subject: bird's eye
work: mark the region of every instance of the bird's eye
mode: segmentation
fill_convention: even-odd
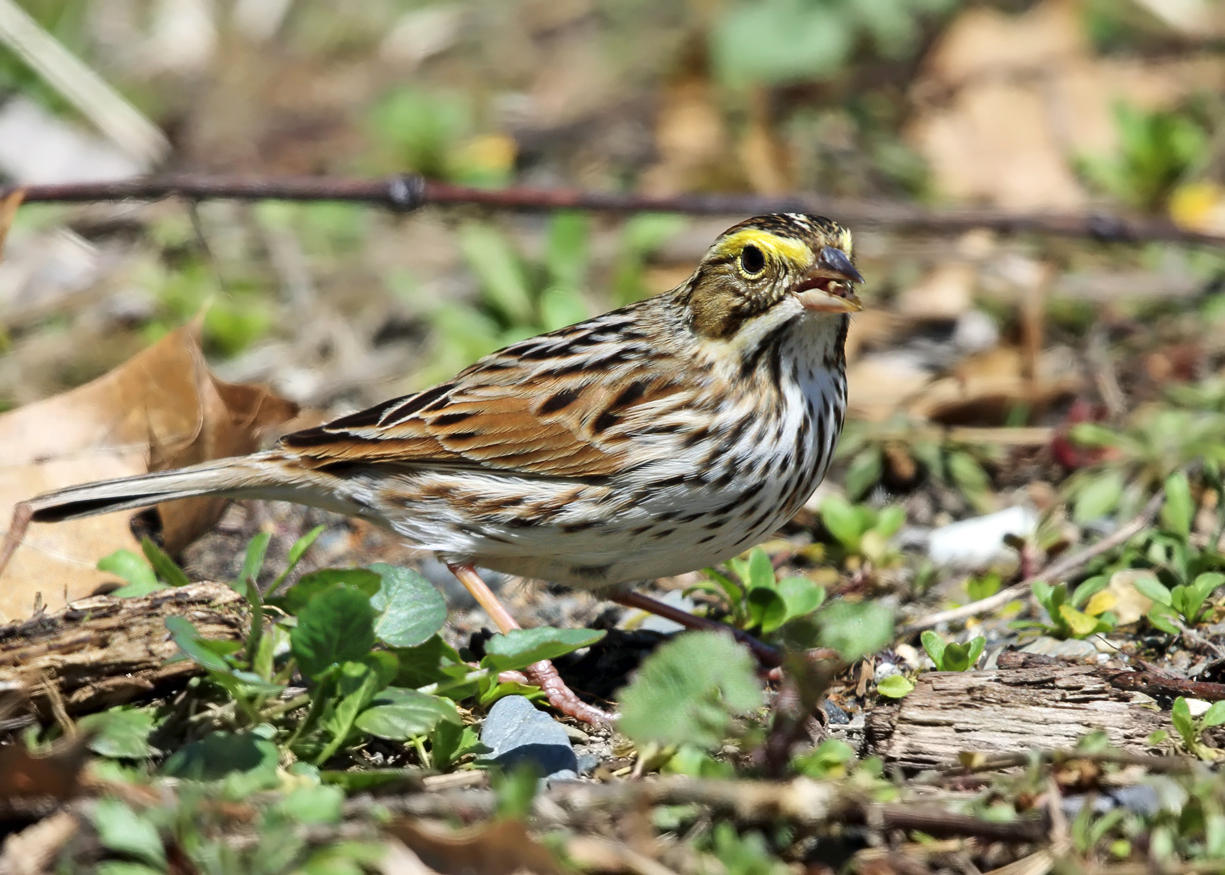
[[[746,276],[751,278],[760,274],[765,269],[765,257],[761,249],[753,245],[747,245],[742,250],[740,254],[740,267],[742,271]]]

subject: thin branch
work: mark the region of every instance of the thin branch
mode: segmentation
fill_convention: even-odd
[[[1045,836],[1046,826],[1039,818],[999,823],[949,811],[929,802],[875,803],[860,798],[862,794],[836,783],[797,778],[786,781],[697,779],[679,776],[666,776],[648,780],[598,784],[566,782],[551,786],[537,801],[533,810],[540,824],[573,826],[593,816],[619,809],[634,810],[653,805],[697,805],[741,823],[791,823],[803,829],[814,830],[830,824],[866,824],[878,829],[919,830],[933,836],[971,836],[993,841],[1036,842]],[[392,812],[417,817],[439,817],[480,820],[494,813],[497,795],[491,790],[469,789],[350,800],[345,809],[349,817],[365,815],[373,804]]]
[[[1100,556],[1125,543],[1150,525],[1156,517],[1164,500],[1164,491],[1160,490],[1154,495],[1136,517],[1099,541],[1081,550],[1064,557],[1028,576],[1022,581],[983,599],[955,608],[928,615],[908,625],[903,631],[903,635],[910,634],[948,622],[964,619],[993,611],[1013,600],[1028,595],[1035,580],[1062,580]]]
[[[1016,213],[990,209],[935,210],[893,201],[852,200],[814,196],[771,197],[743,194],[658,197],[564,189],[521,187],[481,189],[428,180],[416,173],[371,179],[319,177],[252,177],[190,174],[105,182],[63,183],[25,186],[25,203],[64,203],[167,198],[257,200],[329,201],[365,203],[407,213],[426,205],[470,205],[502,210],[541,211],[569,208],[608,212],[670,212],[740,216],[776,212],[803,211],[835,216],[851,226],[951,234],[984,227],[1005,234],[1031,233],[1092,239],[1105,242],[1164,241],[1225,248],[1225,235],[1184,229],[1165,219],[1128,217],[1100,212],[1074,213]],[[0,189],[0,197],[17,188]]]

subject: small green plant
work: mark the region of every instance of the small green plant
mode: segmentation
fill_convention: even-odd
[[[848,66],[855,53],[869,46],[881,57],[898,60],[912,55],[920,41],[924,23],[956,6],[956,0],[880,0],[870,3],[841,0],[810,2],[806,0],[764,0],[755,3],[742,1],[728,6],[711,33],[711,52],[716,70],[726,82],[736,85],[765,84],[829,78]]]
[[[877,690],[879,694],[888,698],[898,699],[907,696],[915,687],[914,682],[902,674],[891,674],[877,681]]]
[[[1202,741],[1205,730],[1225,723],[1225,701],[1219,701],[1212,704],[1204,713],[1197,717],[1192,715],[1189,704],[1184,697],[1178,697],[1172,706],[1171,717],[1173,725],[1186,750],[1201,759],[1213,761],[1219,759],[1221,752]]]
[[[321,766],[342,751],[374,737],[409,743],[424,765],[449,765],[474,747],[474,737],[466,736],[455,703],[474,697],[483,704],[511,692],[533,692],[500,680],[500,674],[586,646],[604,637],[602,632],[542,627],[493,636],[479,665],[469,664],[437,635],[447,617],[444,598],[415,571],[377,562],[367,568],[325,569],[306,574],[283,593],[265,599],[257,586],[270,536],[261,533],[248,546],[242,572],[231,585],[249,602],[252,620],[244,641],[205,639],[186,617],[170,616],[166,628],[183,654],[204,669],[205,684],[219,694],[220,704],[213,714],[214,732],[201,738],[195,753],[176,752],[166,763],[177,775],[197,778],[214,772],[211,762],[233,759],[224,752],[236,745],[258,744],[260,732],[266,743],[284,748],[290,758]],[[147,566],[129,551],[111,555],[100,564],[130,581],[120,592],[135,595],[187,582],[187,576],[155,544],[144,542]],[[276,592],[322,530],[321,526],[300,539],[290,550],[287,566],[274,578],[267,592]],[[287,697],[290,681],[299,676],[306,682],[307,692]],[[121,723],[103,727],[113,734],[140,728]]]
[[[1104,191],[1138,208],[1151,210],[1160,208],[1174,186],[1205,158],[1209,150],[1210,134],[1203,124],[1190,113],[1161,110],[1147,111],[1121,102],[1115,106],[1115,121],[1119,136],[1118,150],[1115,156],[1082,158],[1079,163],[1080,170],[1089,181]]]
[[[870,563],[875,566],[884,566],[895,560],[898,554],[890,544],[890,539],[898,532],[905,521],[905,511],[900,505],[890,505],[879,510],[863,505],[854,505],[837,496],[830,496],[822,502],[819,513],[823,525],[835,540],[835,553],[844,562],[849,561],[853,564]]]
[[[1197,625],[1207,614],[1207,598],[1225,583],[1225,574],[1218,572],[1205,572],[1198,575],[1189,583],[1167,587],[1154,577],[1141,578],[1135,581],[1136,589],[1155,603],[1145,616],[1153,626],[1170,634],[1179,635],[1179,622],[1190,627]]]
[[[585,292],[589,287],[590,218],[582,213],[561,211],[550,217],[543,252],[530,256],[521,251],[504,232],[489,223],[471,222],[460,228],[459,241],[462,253],[480,288],[475,303],[442,302],[429,315],[440,337],[439,358],[430,368],[445,375],[493,350],[531,336],[561,328],[592,315]],[[613,297],[622,304],[639,298],[645,290],[641,277],[646,258],[681,227],[675,218],[647,215],[627,221],[618,252],[614,260]]]
[[[951,641],[946,642],[942,637],[933,631],[927,630],[921,634],[921,643],[934,664],[937,670],[957,672],[965,671],[973,668],[984,651],[986,643],[984,636],[977,636],[964,644]]]
[[[848,773],[858,761],[853,748],[843,740],[831,738],[823,741],[814,748],[792,758],[790,766],[795,773],[818,779],[827,779],[839,777]]]
[[[1105,576],[1097,576],[1081,582],[1070,594],[1066,584],[1052,585],[1042,581],[1035,581],[1032,587],[1033,595],[1046,612],[1051,622],[1015,622],[1013,628],[1035,628],[1059,638],[1084,638],[1112,630],[1117,622],[1115,615],[1108,610],[1115,603],[1112,595],[1105,590],[1109,581]]]
[[[760,707],[763,700],[761,682],[757,679],[752,657],[747,650],[726,635],[716,632],[693,632],[684,634],[662,646],[645,661],[632,681],[619,695],[622,713],[618,729],[639,745],[691,745],[703,750],[716,750],[735,730],[735,721]]]
[[[407,167],[428,177],[465,184],[494,186],[506,183],[513,168],[515,149],[513,141],[504,135],[478,132],[475,107],[470,96],[464,94],[429,92],[409,87],[400,87],[391,92],[375,105],[369,116],[369,128],[375,145],[383,154],[378,164],[398,168]]]
[[[1079,423],[1070,430],[1070,438],[1081,445],[1104,451],[1106,458],[1102,463],[1075,473],[1067,480],[1063,492],[1073,503],[1073,516],[1079,522],[1087,522],[1113,513],[1134,514],[1160,485],[1169,486],[1167,481],[1179,471],[1194,467],[1217,472],[1225,465],[1225,444],[1219,438],[1225,431],[1225,415],[1173,408],[1148,406],[1140,410],[1125,427],[1117,429],[1095,423]]]
[[[766,634],[774,632],[790,621],[810,615],[824,603],[827,595],[824,587],[804,577],[794,576],[777,579],[773,566],[766,551],[759,547],[751,551],[747,558],[738,558],[727,561],[728,574],[708,567],[704,572],[706,579],[689,588],[688,592],[705,591],[725,599],[730,607],[731,623],[742,628],[755,628]]]

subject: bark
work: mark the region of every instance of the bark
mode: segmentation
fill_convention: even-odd
[[[204,582],[158,592],[141,598],[91,597],[73,602],[65,610],[0,627],[0,692],[10,714],[19,701],[45,719],[51,712],[52,702],[59,700],[69,715],[98,710],[151,694],[200,671],[194,662],[184,659],[168,662],[180,652],[163,625],[168,616],[179,615],[191,620],[204,638],[240,640],[248,626],[245,601],[225,584]]]
[[[901,700],[875,708],[867,718],[868,751],[907,769],[942,768],[957,765],[962,753],[1011,753],[1035,749],[1070,749],[1081,736],[1096,730],[1104,730],[1115,747],[1141,753],[1151,748],[1146,739],[1154,730],[1171,730],[1168,716],[1154,706],[1149,696],[1117,687],[1114,680],[1127,672],[1101,666],[1064,664],[1023,654],[1003,654],[998,669],[961,672],[925,672],[918,677],[915,689]]]

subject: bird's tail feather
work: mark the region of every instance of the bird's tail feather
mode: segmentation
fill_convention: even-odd
[[[24,503],[29,507],[31,522],[55,522],[115,511],[140,508],[171,500],[209,495],[236,497],[270,494],[291,485],[278,478],[271,457],[264,459],[265,453],[247,457],[221,459],[175,470],[138,475],[72,486],[39,495]]]

